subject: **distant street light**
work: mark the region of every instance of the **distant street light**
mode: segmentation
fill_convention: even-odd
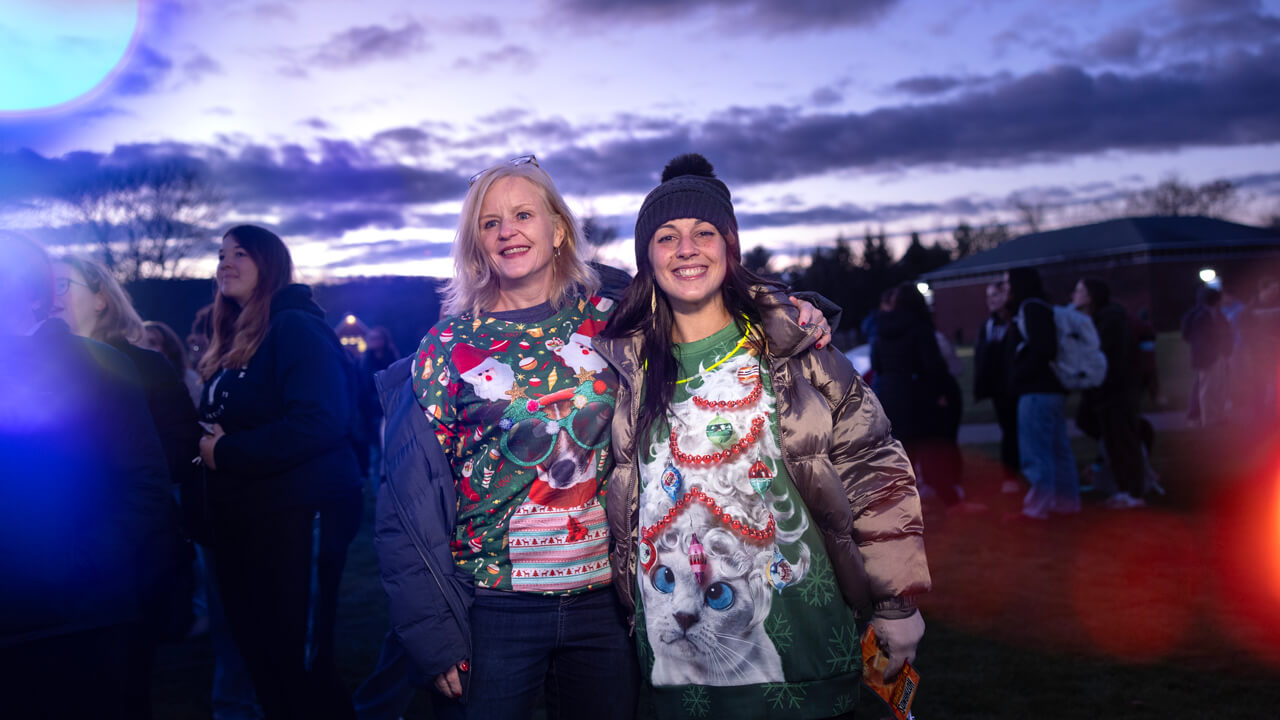
[[[1206,284],[1210,284],[1214,282],[1217,277],[1216,271],[1211,268],[1204,268],[1199,271],[1199,277],[1202,282]]]

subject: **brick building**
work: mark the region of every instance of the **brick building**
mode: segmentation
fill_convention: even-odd
[[[1039,268],[1051,303],[1066,304],[1077,281],[1084,276],[1097,276],[1109,282],[1114,299],[1133,313],[1147,308],[1158,331],[1176,330],[1185,311],[1193,304],[1201,269],[1213,268],[1227,288],[1247,297],[1253,293],[1261,276],[1280,277],[1280,231],[1203,217],[1174,216],[1125,218],[1019,236],[993,249],[957,261],[920,277],[932,290],[937,328],[949,336],[971,344],[985,315],[985,286],[1013,267],[1033,266]]]

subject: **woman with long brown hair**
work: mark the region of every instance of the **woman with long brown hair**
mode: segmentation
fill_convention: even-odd
[[[255,225],[240,225],[225,233],[220,252],[210,346],[198,365],[204,384],[200,410],[209,430],[200,443],[201,458],[208,471],[205,488],[213,562],[232,635],[242,655],[267,718],[351,718],[354,713],[332,657],[338,588],[347,548],[358,527],[361,506],[359,470],[350,437],[355,385],[340,345],[306,286],[292,283],[293,267],[288,250],[276,234]]]

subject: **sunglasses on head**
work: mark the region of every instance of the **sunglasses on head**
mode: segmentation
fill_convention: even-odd
[[[515,167],[526,164],[532,164],[537,167],[540,167],[535,155],[530,154],[515,157],[508,160],[503,163],[493,165],[470,176],[469,181],[469,186],[474,185],[479,178],[486,172],[497,167],[506,166]]]

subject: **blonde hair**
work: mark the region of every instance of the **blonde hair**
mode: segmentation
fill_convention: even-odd
[[[77,270],[90,291],[104,300],[105,306],[102,312],[98,314],[89,337],[103,343],[122,343],[137,344],[143,341],[143,322],[133,306],[128,294],[105,268],[96,262],[77,256],[65,256],[57,260]]]
[[[441,291],[443,315],[454,315],[468,312],[479,315],[495,305],[500,291],[499,279],[479,240],[479,218],[484,196],[495,182],[506,177],[522,177],[539,189],[554,219],[565,231],[564,242],[552,260],[551,303],[557,309],[578,292],[591,296],[599,290],[600,282],[596,273],[587,263],[583,255],[585,245],[579,224],[548,174],[533,162],[517,165],[501,164],[484,171],[471,186],[464,200],[453,250],[455,273]]]

